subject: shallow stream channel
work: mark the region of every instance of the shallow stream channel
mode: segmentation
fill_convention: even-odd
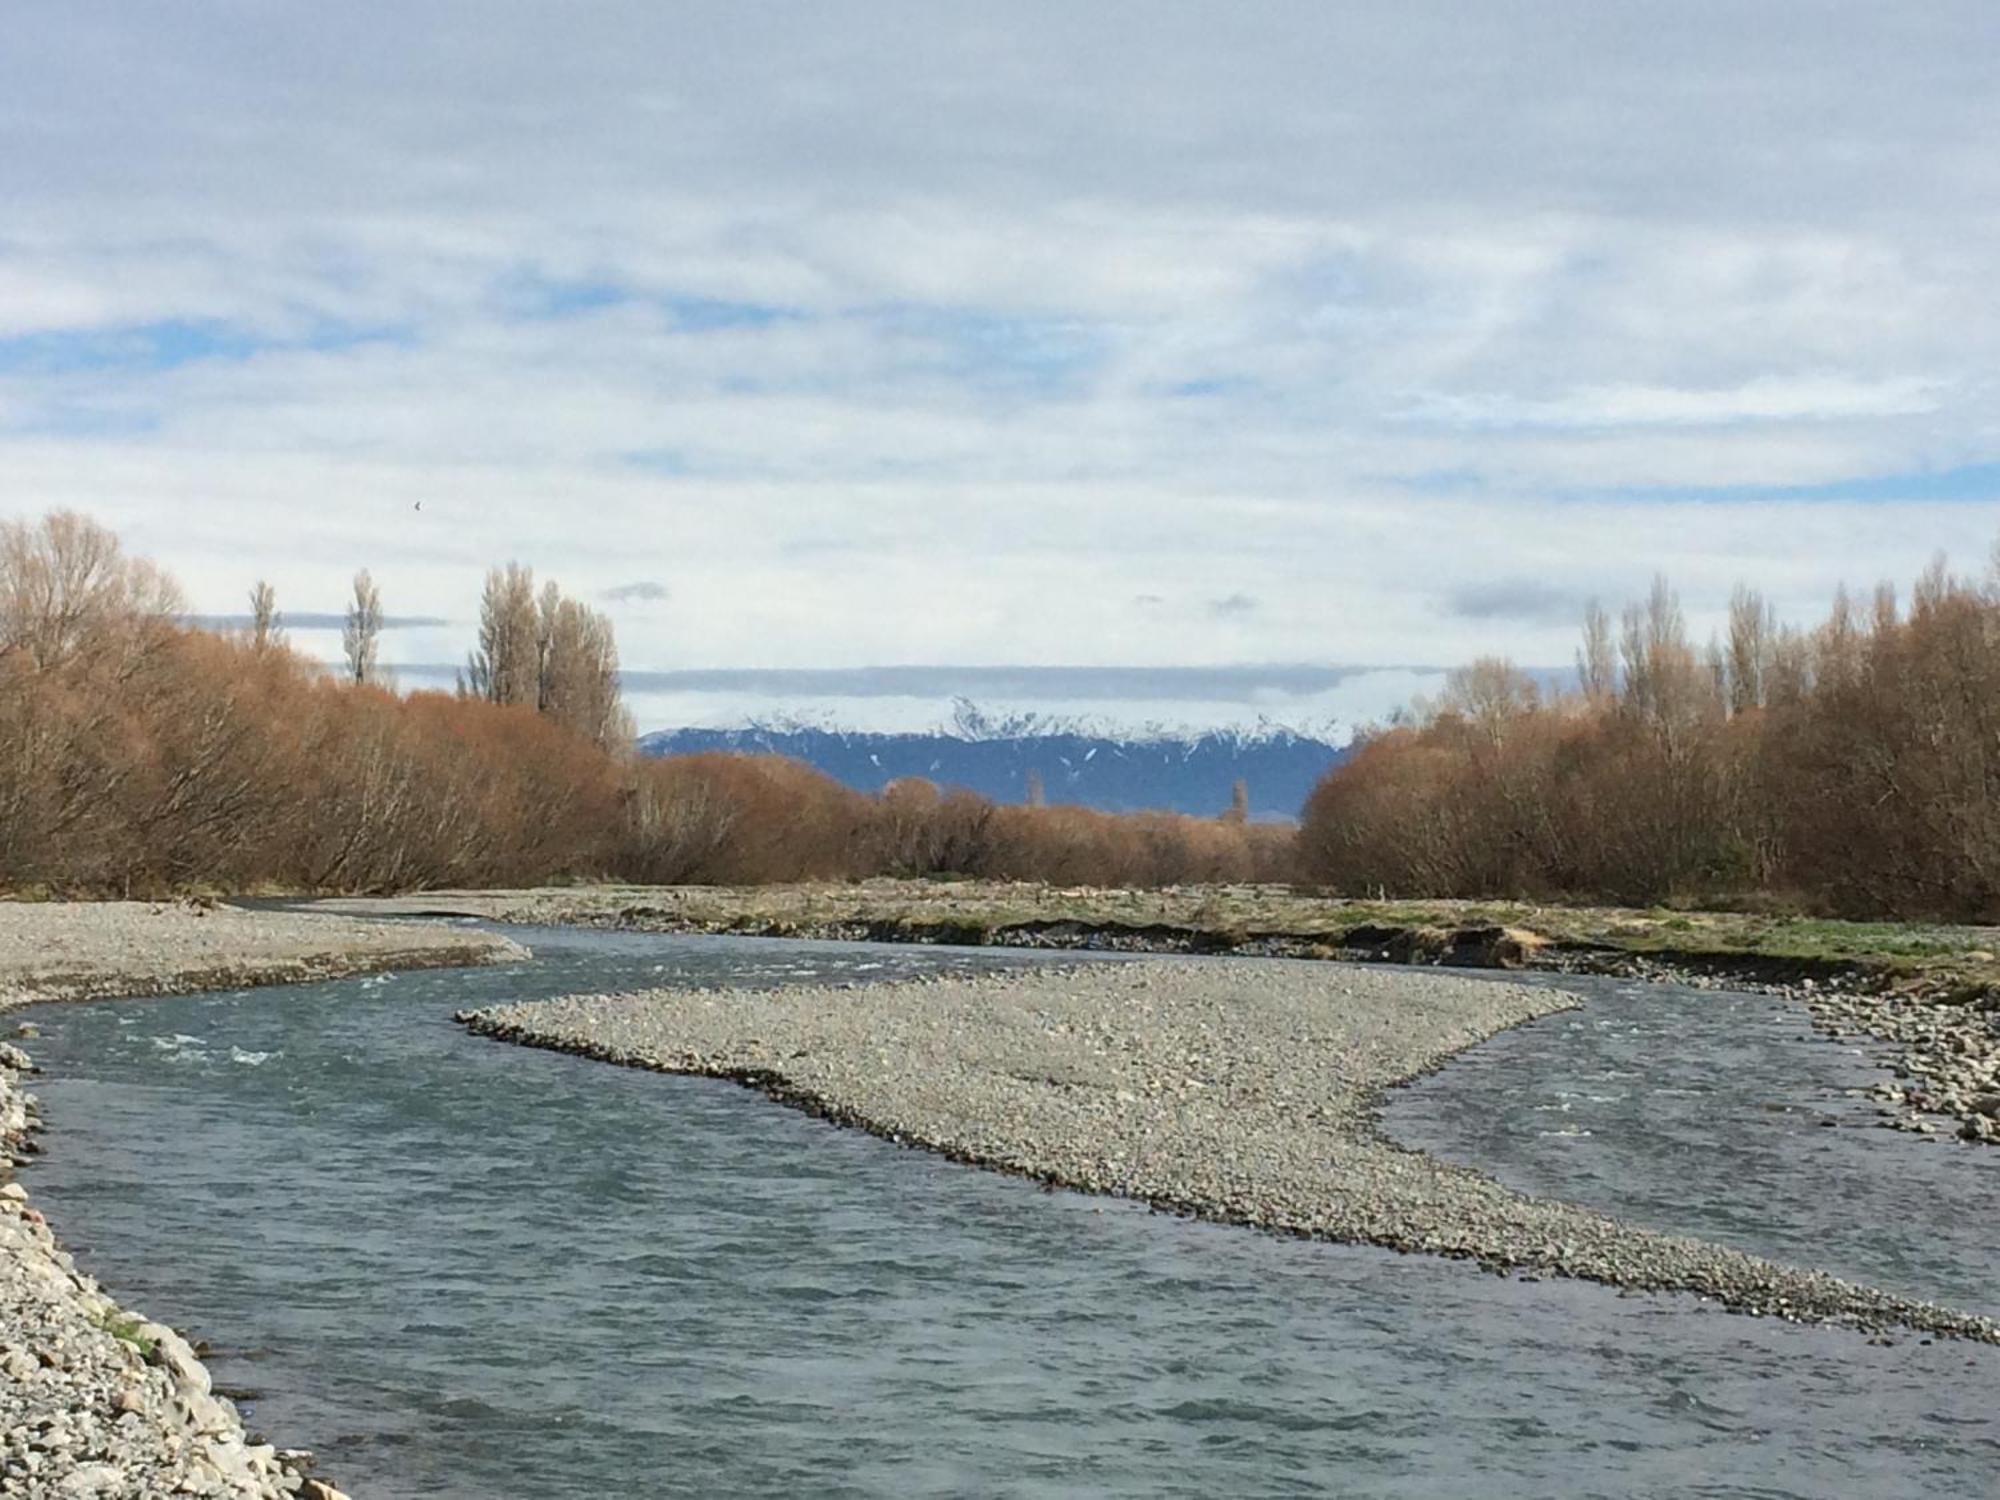
[[[1887,1339],[1721,1313],[1683,1296],[1624,1295],[1593,1284],[1496,1278],[1458,1262],[1266,1237],[978,1171],[812,1119],[729,1083],[628,1070],[469,1036],[453,1011],[540,996],[663,985],[767,985],[1084,960],[989,951],[519,929],[532,964],[31,1010],[48,1134],[28,1184],[81,1262],[126,1303],[210,1343],[209,1367],[257,1432],[317,1452],[324,1471],[361,1500],[437,1497],[816,1496],[1970,1497],[2000,1494],[2000,1349],[1898,1333]],[[1521,1188],[1987,1314],[2000,1314],[2000,1151],[1872,1129],[1873,1108],[1846,1091],[1883,1077],[1869,1054],[1809,1037],[1803,1011],[1767,997],[1574,980],[1587,1005],[1499,1035],[1387,1101],[1389,1134]]]

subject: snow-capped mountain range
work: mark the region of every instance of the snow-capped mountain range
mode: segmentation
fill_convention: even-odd
[[[947,786],[964,786],[1000,801],[1020,801],[1037,774],[1049,802],[1073,802],[1115,812],[1155,807],[1208,816],[1228,808],[1235,781],[1246,782],[1253,817],[1294,817],[1317,779],[1344,756],[1347,736],[1330,723],[1313,731],[1261,718],[1249,725],[1196,730],[1151,724],[1136,728],[1032,711],[992,713],[960,697],[931,732],[871,732],[845,729],[814,714],[787,713],[734,727],[683,728],[644,735],[639,745],[649,755],[724,749],[783,754],[805,761],[848,785],[871,792],[900,777],[919,776]]]

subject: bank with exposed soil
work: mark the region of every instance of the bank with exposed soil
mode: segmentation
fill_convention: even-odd
[[[13,1173],[39,1152],[37,1103],[23,1082],[33,1069],[28,1055],[12,1043],[0,1047],[0,1416],[0,1494],[99,1497],[192,1495],[333,1500],[340,1492],[306,1473],[311,1455],[278,1449],[248,1434],[233,1403],[215,1393],[195,1348],[174,1331],[120,1306],[66,1252]],[[0,904],[0,1010],[47,1001],[118,997],[295,982],[391,969],[515,961],[527,950],[496,935],[437,927],[239,911],[180,903],[21,904]]]
[[[1576,1003],[1557,991],[1438,975],[1251,962],[1121,965],[837,989],[717,992],[664,990],[496,1007],[459,1017],[477,1033],[628,1065],[729,1078],[827,1118],[964,1161],[1060,1185],[1140,1199],[1165,1209],[1297,1235],[1476,1260],[1494,1270],[1582,1278],[1634,1290],[1695,1293],[1739,1312],[1876,1329],[1893,1326],[2000,1343],[1991,1321],[1690,1239],[1651,1232],[1569,1204],[1519,1195],[1480,1175],[1393,1145],[1374,1124],[1380,1090],[1432,1068],[1495,1031]]]

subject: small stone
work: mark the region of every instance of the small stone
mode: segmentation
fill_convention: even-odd
[[[81,1497],[104,1496],[125,1493],[127,1475],[123,1469],[108,1463],[90,1463],[72,1470],[57,1486],[55,1493],[65,1497]]]

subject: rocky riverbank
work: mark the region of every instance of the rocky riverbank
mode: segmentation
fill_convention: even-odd
[[[1746,1314],[2000,1341],[1991,1321],[1693,1240],[1646,1231],[1569,1204],[1519,1195],[1482,1176],[1393,1145],[1375,1126],[1380,1091],[1429,1069],[1495,1031],[1574,1004],[1558,991],[1428,974],[1246,962],[1121,965],[837,989],[719,992],[664,990],[504,1006],[459,1016],[476,1033],[628,1065],[733,1079],[816,1114],[963,1161],[1055,1184],[1140,1199],[1163,1209],[1321,1239],[1472,1259],[1495,1271],[1577,1277],[1632,1290],[1692,1293]]]
[[[343,1500],[338,1490],[307,1473],[311,1455],[277,1448],[247,1432],[232,1402],[215,1393],[195,1347],[172,1330],[121,1307],[66,1252],[13,1173],[39,1150],[35,1100],[22,1083],[33,1067],[26,1052],[0,1043],[0,1408],[0,1495],[87,1497],[201,1496]],[[0,904],[0,1009],[33,1003],[291,982],[397,968],[511,961],[528,956],[520,946],[489,934],[322,917],[253,913],[185,904],[98,903],[83,905]]]

